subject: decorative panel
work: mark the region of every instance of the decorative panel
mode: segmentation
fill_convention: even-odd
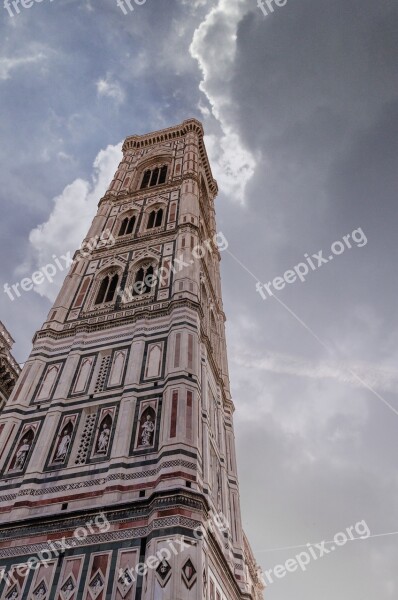
[[[90,564],[87,573],[85,588],[83,595],[83,600],[105,600],[110,564],[110,553],[91,554]]]
[[[90,356],[84,356],[80,358],[79,364],[76,373],[75,378],[71,392],[71,395],[80,394],[87,394],[89,385],[92,373],[96,358],[94,354]]]
[[[56,561],[47,561],[39,566],[34,575],[30,588],[30,593],[28,596],[29,600],[51,600],[51,589],[55,573],[56,565]]]
[[[60,363],[53,363],[46,366],[36,391],[35,402],[46,401],[51,399],[55,389],[58,380],[62,370],[63,363],[59,362]]]
[[[121,386],[123,383],[125,372],[125,368],[127,363],[128,349],[118,349],[114,351],[113,356],[112,363],[110,369],[109,378],[107,387],[114,387]]]
[[[59,580],[57,595],[55,596],[57,600],[81,600],[78,593],[80,580],[83,566],[84,556],[77,556],[75,557],[69,557],[64,560],[61,574]]]
[[[134,550],[128,549],[130,550],[123,550],[119,551],[118,556],[116,572],[119,576],[115,576],[113,595],[114,600],[135,600],[135,596],[138,576],[135,568],[139,561],[139,549]]]

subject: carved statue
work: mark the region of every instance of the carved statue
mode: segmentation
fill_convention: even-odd
[[[15,469],[18,470],[22,470],[24,466],[27,457],[30,449],[30,445],[28,442],[28,438],[24,438],[22,441],[22,445],[20,447],[17,452],[15,464]]]
[[[43,588],[45,587],[40,587],[34,595],[35,599],[36,600],[44,600],[46,596],[46,590]]]
[[[107,453],[110,437],[110,430],[107,424],[105,422],[102,427],[102,430],[99,436],[97,443],[96,453],[101,454],[105,454]]]
[[[55,460],[57,462],[64,462],[65,459],[68,451],[71,440],[71,436],[69,434],[67,429],[65,429],[63,433],[63,436],[60,441],[57,450]]]
[[[69,600],[69,599],[72,595],[74,590],[74,586],[71,580],[69,579],[63,587],[62,590],[64,594],[65,600]]]
[[[142,426],[141,437],[141,445],[146,446],[150,446],[152,445],[153,435],[155,428],[154,422],[152,420],[150,415],[148,414],[145,421]]]

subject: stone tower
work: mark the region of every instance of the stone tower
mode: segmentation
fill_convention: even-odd
[[[228,245],[224,236],[216,231],[214,201],[217,191],[205,149],[201,124],[192,118],[175,127],[124,140],[122,161],[108,190],[99,203],[98,211],[43,327],[35,334],[32,352],[0,418],[1,493],[0,498],[0,600],[258,600],[262,595],[257,567],[242,529],[232,419],[234,408],[230,395],[219,268],[220,252]]]
[[[20,368],[11,353],[11,351],[14,341],[7,330],[3,323],[0,320],[0,411],[4,406],[14,387],[17,379],[20,373]]]

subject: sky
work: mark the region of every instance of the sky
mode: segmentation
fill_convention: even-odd
[[[258,562],[267,571],[293,558],[310,544],[334,540],[334,535],[364,521],[371,535],[339,546],[294,572],[267,583],[267,600],[397,599],[398,589],[398,412],[397,193],[398,118],[397,37],[398,5],[388,0],[282,0],[262,9],[255,0],[147,0],[123,9],[113,0],[44,0],[20,11],[0,7],[0,192],[2,211],[0,225],[1,278],[0,317],[15,339],[14,356],[23,364],[30,352],[32,336],[46,318],[64,276],[11,300],[2,287],[19,282],[33,271],[78,248],[121,156],[121,143],[125,137],[167,127],[194,116],[204,123],[206,147],[220,190],[216,203],[218,228],[228,240],[228,249],[222,253],[222,280],[239,468],[243,521]]]

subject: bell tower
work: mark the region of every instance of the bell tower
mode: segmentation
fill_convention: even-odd
[[[145,135],[128,137],[123,144],[123,158],[107,192],[98,204],[98,211],[44,325],[34,336],[32,352],[0,417],[0,600],[260,600],[263,588],[253,556],[242,530],[233,425],[234,406],[230,394],[219,266],[221,252],[229,245],[224,235],[216,230],[214,203],[217,192],[205,148],[201,123],[191,118],[180,125]]]

